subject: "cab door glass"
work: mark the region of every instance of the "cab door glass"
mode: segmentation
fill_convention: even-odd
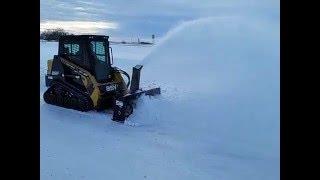
[[[99,61],[106,62],[106,55],[105,46],[105,42],[95,41],[91,41],[91,48],[94,53]]]

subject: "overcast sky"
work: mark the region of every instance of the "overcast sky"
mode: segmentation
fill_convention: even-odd
[[[76,34],[106,34],[112,37],[121,38],[150,37],[153,33],[157,37],[162,36],[172,27],[183,21],[212,16],[239,16],[243,15],[256,16],[263,16],[278,21],[280,17],[280,0],[40,0],[40,31],[47,29],[59,27]]]

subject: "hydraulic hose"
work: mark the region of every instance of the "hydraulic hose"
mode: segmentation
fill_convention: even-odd
[[[115,67],[114,66],[115,70],[116,70],[122,74],[123,74],[127,77],[128,81],[126,85],[127,87],[128,89],[130,85],[130,83],[131,83],[129,74],[123,70],[119,69],[121,68]]]

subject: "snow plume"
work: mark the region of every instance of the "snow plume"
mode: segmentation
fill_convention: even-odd
[[[226,18],[206,18],[183,23],[169,32],[164,38],[142,62],[144,66],[142,77],[143,84],[155,83],[161,85],[163,102],[154,104],[153,108],[141,105],[140,113],[153,110],[150,117],[131,118],[137,122],[157,116],[157,121],[171,130],[173,134],[191,141],[202,142],[208,145],[214,153],[224,153],[245,159],[264,159],[265,164],[255,165],[251,164],[253,172],[259,171],[267,173],[274,178],[279,179],[279,172],[280,106],[280,83],[279,22],[243,17],[228,17]]]

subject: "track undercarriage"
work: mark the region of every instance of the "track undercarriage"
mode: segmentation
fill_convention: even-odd
[[[81,111],[88,111],[93,110],[93,105],[91,100],[89,96],[85,93],[74,87],[69,84],[64,83],[62,82],[56,81],[52,83],[52,84],[44,94],[43,96],[46,103],[66,108],[73,109]]]

